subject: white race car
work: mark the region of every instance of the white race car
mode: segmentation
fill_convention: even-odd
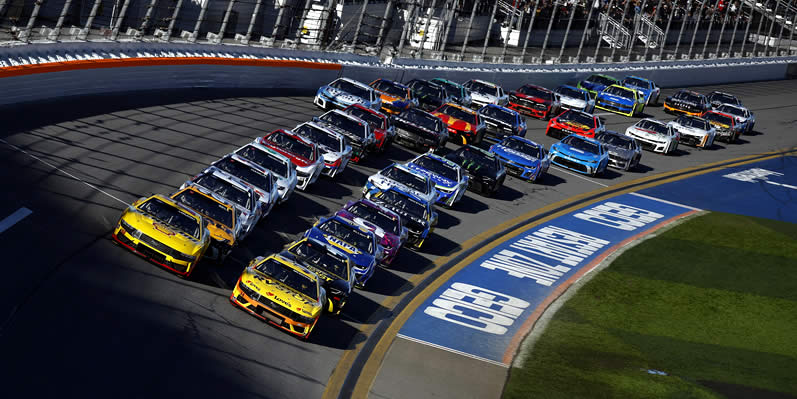
[[[295,127],[292,131],[299,135],[308,139],[316,144],[322,154],[324,162],[324,168],[323,173],[328,176],[333,177],[345,169],[352,156],[352,147],[347,144],[343,135],[317,123],[313,122],[305,122]]]
[[[664,154],[669,154],[677,149],[679,134],[670,126],[660,121],[653,119],[647,118],[639,121],[628,128],[625,133],[628,136],[636,139],[643,149]]]
[[[684,115],[680,116],[675,120],[667,124],[679,133],[679,142],[687,145],[704,148],[710,148],[713,144],[716,133],[716,129],[705,119],[696,116]]]
[[[722,104],[715,108],[716,111],[733,116],[737,125],[739,126],[738,128],[742,134],[749,134],[753,131],[755,123],[755,115],[748,109],[740,105],[726,104]]]
[[[493,83],[475,79],[473,79],[463,84],[471,93],[473,108],[478,108],[488,104],[494,104],[504,106],[508,103],[509,97],[503,88]]]
[[[286,201],[295,190],[298,180],[295,167],[289,158],[272,149],[253,142],[243,146],[235,151],[234,154],[268,170],[277,178],[278,193],[280,198],[279,203]]]
[[[382,190],[386,190],[391,187],[396,187],[403,191],[407,192],[433,205],[439,199],[440,195],[435,186],[435,184],[428,175],[417,172],[406,166],[398,163],[394,163],[373,175],[371,175],[363,188],[363,195],[375,189]]]
[[[595,100],[591,97],[587,91],[571,86],[563,85],[556,88],[554,92],[559,95],[561,106],[563,108],[573,109],[589,113],[594,113]]]

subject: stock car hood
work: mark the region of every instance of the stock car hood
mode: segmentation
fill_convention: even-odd
[[[305,168],[313,166],[316,162],[310,160],[304,157],[292,152],[282,148],[271,142],[266,140],[260,140],[259,143],[272,149],[289,158],[294,165],[298,168]]]
[[[392,211],[400,216],[401,222],[411,230],[416,230],[424,231],[430,228],[429,224],[430,224],[429,220],[425,220],[418,217],[414,216],[408,212],[389,203],[383,202],[377,198],[373,198],[370,193],[366,194],[366,198]]]
[[[731,126],[727,124],[725,124],[718,122],[713,121],[709,121],[709,123],[717,129],[720,130],[727,130],[731,129]]]
[[[156,220],[146,214],[142,213],[136,209],[131,207],[125,213],[122,217],[123,221],[138,231],[139,233],[128,231],[129,234],[137,238],[142,234],[146,235],[161,243],[173,249],[185,254],[193,255],[199,252],[205,243],[182,232]]]
[[[361,268],[370,266],[374,258],[374,254],[369,254],[364,252],[352,245],[332,235],[328,234],[313,226],[308,232],[306,236],[324,242],[328,243],[348,255],[357,266]]]
[[[442,113],[433,113],[437,116],[450,128],[459,131],[474,131],[475,125]]]
[[[560,121],[557,117],[551,121],[553,126],[563,127],[571,131],[576,132],[583,134],[593,129],[593,127],[572,121]]]
[[[375,174],[368,178],[368,182],[373,184],[383,191],[392,187],[397,188],[401,191],[408,193],[416,197],[427,200],[432,201],[436,199],[437,193],[426,194],[411,188],[404,184],[379,174]]]
[[[635,153],[634,150],[625,148],[618,147],[618,146],[606,143],[603,144],[611,155],[617,156],[623,159],[629,159],[634,156]]]
[[[380,91],[379,93],[381,98],[384,103],[389,103],[397,107],[402,108],[406,108],[411,102],[411,100],[401,97],[394,96]]]
[[[574,97],[560,96],[560,99],[561,103],[567,106],[580,109],[584,108],[589,104],[583,99],[576,98]]]
[[[583,151],[562,143],[557,143],[552,146],[551,152],[558,152],[564,155],[578,159],[591,162],[599,162],[601,159],[601,155],[584,151]]]
[[[350,140],[359,143],[363,143],[366,139],[354,133],[347,130],[341,128],[335,125],[331,124],[319,119],[319,123],[323,124],[323,126],[346,137]]]
[[[499,144],[497,144],[492,146],[490,150],[496,154],[504,158],[525,166],[531,166],[535,167],[539,166],[540,159],[529,154],[527,154],[517,150],[505,147]]]
[[[432,140],[436,143],[439,139],[438,133],[426,128],[400,118],[396,118],[394,121],[394,125],[398,128],[417,134],[428,140]]]
[[[357,224],[368,229],[369,231],[373,232],[376,237],[381,241],[385,236],[389,235],[393,236],[393,234],[389,233],[381,227],[371,222],[361,218],[351,213],[344,209],[342,209],[335,213],[335,215],[340,216],[353,221]]]
[[[667,138],[657,133],[651,132],[650,130],[642,129],[638,128],[634,126],[632,126],[627,129],[635,136],[649,141],[658,142],[666,142]]]
[[[498,97],[494,95],[478,92],[471,92],[471,95],[472,101],[484,103],[497,103],[497,101]]]
[[[329,163],[333,163],[344,156],[345,152],[340,152],[334,151],[326,147],[321,147],[323,151],[323,157],[324,161]]]
[[[704,136],[709,134],[711,132],[705,130],[692,127],[688,127],[680,124],[673,121],[674,122],[670,122],[671,126],[678,131],[682,133],[687,133],[693,135],[697,135]]]
[[[621,104],[630,106],[634,105],[635,100],[634,99],[608,94],[599,93],[598,98],[602,100],[615,102]]]
[[[417,98],[420,105],[423,105],[427,104],[431,106],[430,109],[435,109],[442,105],[444,102],[444,100],[440,98],[432,96],[433,95],[424,95]]]
[[[553,101],[533,96],[531,96],[518,92],[512,92],[511,94],[519,98],[536,103],[548,105],[552,104]]]
[[[338,102],[347,105],[358,103],[368,107],[368,103],[365,99],[351,94],[342,90],[328,86],[324,86],[320,89],[325,95]]]
[[[623,86],[634,90],[642,94],[643,97],[647,100],[650,95],[652,94],[653,90],[654,89],[640,87],[635,85],[625,84]]]
[[[585,80],[580,82],[580,85],[583,89],[600,92],[608,86],[601,84]]]
[[[484,167],[485,166],[474,161],[465,161],[460,165],[471,175],[479,177],[494,179],[498,179],[501,171],[497,171],[493,173],[488,172],[488,169]],[[453,162],[458,163],[457,160]]]
[[[438,174],[421,167],[413,163],[408,163],[407,167],[414,171],[421,173],[428,176],[437,186],[441,186],[449,189],[453,189],[457,186],[457,182],[444,177]]]
[[[320,303],[298,293],[282,283],[251,268],[247,268],[241,277],[241,282],[253,289],[264,298],[270,300],[291,311],[295,311],[307,317],[315,317],[322,309]]]
[[[700,105],[697,102],[687,101],[680,99],[676,99],[669,97],[671,98],[664,99],[669,106],[681,109],[700,109]]]

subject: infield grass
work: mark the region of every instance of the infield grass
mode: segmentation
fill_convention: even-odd
[[[557,312],[521,367],[511,369],[503,397],[507,399],[524,398],[763,398],[797,398],[797,224],[721,213],[710,213],[689,220],[628,250],[586,284]]]

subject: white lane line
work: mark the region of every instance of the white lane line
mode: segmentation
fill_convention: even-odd
[[[3,139],[0,139],[0,143],[1,142],[14,149],[56,170],[73,179],[78,181],[99,192],[127,206],[129,205],[129,203],[120,199],[117,197],[107,192],[92,184],[87,182],[72,174],[58,167],[35,155],[34,155],[15,145],[10,143]]]
[[[797,186],[789,185],[790,184],[779,183],[771,181],[765,180],[764,182],[768,184],[780,186],[797,190]]]
[[[702,211],[702,209],[693,207],[686,205],[674,202],[669,201],[654,197],[641,194],[639,193],[633,192],[628,194],[632,195],[647,199],[663,203],[688,209],[696,211]]]
[[[603,187],[609,187],[608,185],[601,183],[585,177],[556,166],[555,170],[557,170],[570,175],[590,182],[599,185]]]
[[[410,337],[402,334],[397,334],[397,337],[407,340],[425,345],[457,354],[477,360],[485,362],[501,367],[506,368],[510,366],[504,363],[484,358],[453,349]]]
[[[4,232],[22,220],[26,217],[33,213],[29,208],[22,207],[1,221],[0,222],[0,233]]]

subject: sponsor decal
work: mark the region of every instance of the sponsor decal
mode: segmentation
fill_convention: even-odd
[[[335,246],[344,250],[348,253],[353,254],[359,254],[362,252],[354,246],[334,236],[324,234],[326,241]]]
[[[175,234],[169,227],[163,224],[157,222],[153,222],[153,227],[158,231],[168,236],[174,236]]]

